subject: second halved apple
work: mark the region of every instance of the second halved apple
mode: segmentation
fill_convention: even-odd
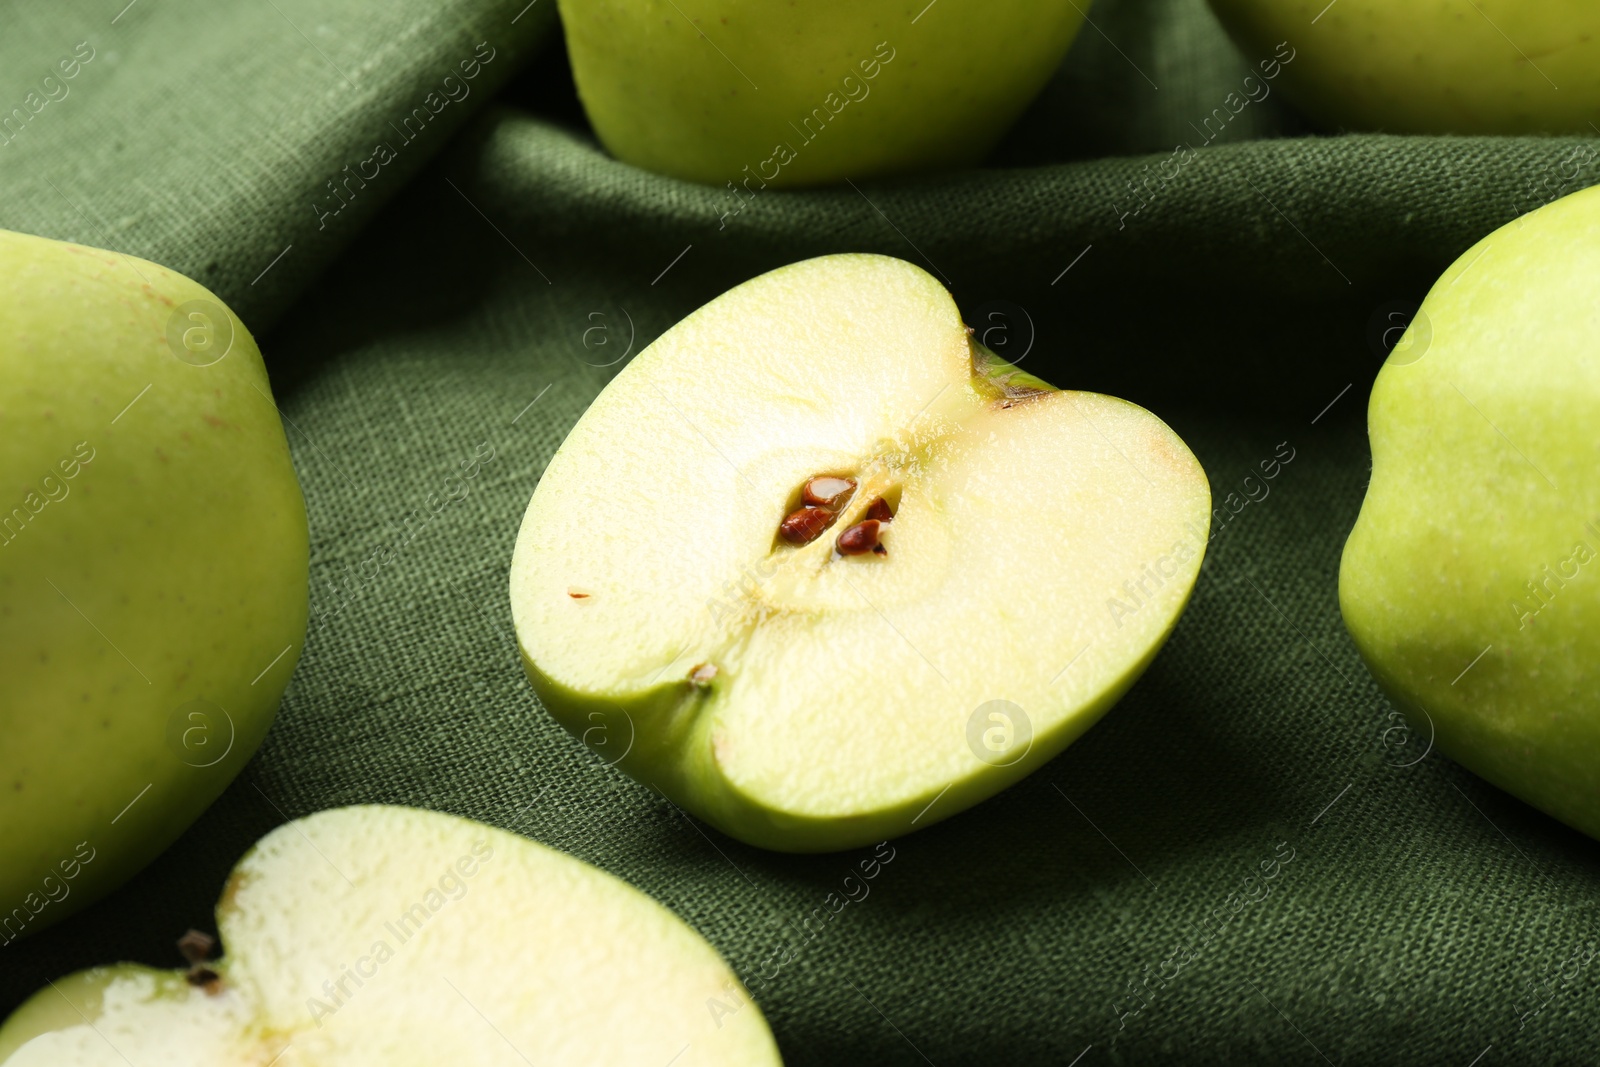
[[[510,591],[517,635],[534,689],[552,714],[610,761],[733,836],[760,846],[804,852],[852,847],[926,826],[993,794],[1040,766],[1092,725],[1148,665],[1180,615],[1199,570],[1209,523],[1209,482],[1193,454],[1160,419],[1135,405],[1096,394],[1057,390],[977,346],[945,288],[918,267],[886,256],[851,254],[810,259],[760,276],[709,302],[644,350],[598,397],[551,460],[526,512],[512,563]]]

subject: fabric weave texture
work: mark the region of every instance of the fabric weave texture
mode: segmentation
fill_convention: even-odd
[[[1388,328],[1468,246],[1533,205],[1528,194],[1594,139],[1405,137],[1317,131],[1272,94],[1235,112],[1226,102],[1261,58],[1238,53],[1200,0],[1101,0],[1056,78],[984,168],[815,190],[764,190],[732,217],[727,191],[673,181],[614,162],[593,140],[576,102],[552,0],[242,3],[0,2],[0,112],[83,40],[96,55],[0,152],[0,226],[134,253],[187,272],[225,298],[261,341],[307,500],[312,542],[312,631],[272,732],[241,778],[173,847],[120,891],[54,929],[0,949],[0,1012],[65,972],[121,958],[177,967],[176,936],[207,924],[227,870],[255,839],[287,819],[348,803],[395,802],[461,814],[527,835],[623,877],[683,915],[747,978],[790,1064],[1407,1063],[1585,1063],[1600,1049],[1600,975],[1577,965],[1595,952],[1598,847],[1403,734],[1344,631],[1335,594],[1340,553],[1368,481],[1365,402]],[[543,713],[521,671],[510,623],[506,575],[518,523],[545,462],[620,361],[719,292],[768,268],[836,250],[906,257],[946,280],[968,320],[1000,351],[1061,386],[1110,392],[1149,407],[1182,434],[1205,466],[1219,507],[1264,460],[1293,452],[1266,492],[1218,521],[1192,602],[1166,648],[1128,696],[1065,754],[994,800],[901,840],[865,899],[820,922],[856,855],[787,856],[747,847],[690,818],[591,754]],[[450,472],[485,442],[494,449],[465,498],[432,511]],[[404,120],[474,55],[470,93],[407,128]],[[395,147],[375,178],[331,192],[383,140]],[[383,544],[398,558],[350,592],[338,586]],[[1266,894],[1229,897],[1267,868]],[[773,952],[798,944],[795,960],[772,975]],[[1590,165],[1567,191],[1600,179]]]

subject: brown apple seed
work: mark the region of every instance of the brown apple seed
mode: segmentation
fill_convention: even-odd
[[[209,994],[213,995],[219,990],[220,978],[218,972],[200,964],[196,964],[186,972],[185,977],[188,984],[204,989]]]
[[[847,477],[821,475],[814,477],[807,481],[802,491],[802,499],[804,504],[814,507],[822,507],[836,510],[838,505],[854,490],[857,484],[855,480]]]
[[[881,524],[879,520],[869,519],[853,525],[838,536],[835,549],[842,555],[860,555],[874,551],[879,545],[879,529]]]
[[[177,942],[177,946],[184,959],[191,964],[198,964],[209,958],[216,945],[216,939],[201,931],[190,929]]]
[[[795,545],[805,545],[814,540],[835,521],[836,515],[826,508],[816,507],[804,507],[788,515],[779,526],[779,534],[786,541]]]
[[[893,514],[888,504],[882,497],[877,497],[869,506],[865,514],[866,519],[882,522],[888,522],[892,520]]]

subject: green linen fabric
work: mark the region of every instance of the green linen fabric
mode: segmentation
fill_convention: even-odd
[[[1545,196],[1600,181],[1587,140],[1399,137],[1317,132],[1273,95],[1234,111],[1257,57],[1235,52],[1200,0],[1102,0],[1057,77],[983,169],[816,190],[762,190],[735,215],[727,191],[675,182],[613,162],[589,135],[571,85],[550,0],[502,3],[141,0],[27,5],[0,3],[0,115],[84,39],[96,57],[0,151],[0,226],[109,246],[185,269],[229,301],[261,339],[307,498],[312,540],[312,630],[272,733],[242,776],[174,846],[119,892],[55,928],[0,949],[0,1011],[66,971],[121,958],[177,966],[174,937],[209,920],[225,872],[254,839],[287,819],[352,802],[406,803],[461,814],[528,835],[619,875],[668,905],[710,939],[748,981],[790,1064],[1587,1063],[1600,1047],[1596,844],[1482,782],[1400,728],[1342,629],[1335,592],[1340,551],[1368,480],[1364,401],[1390,331],[1456,255]],[[543,714],[519,667],[505,589],[510,552],[526,501],[563,434],[626,359],[690,310],[752,274],[807,256],[851,249],[900,255],[946,278],[966,316],[994,346],[1060,385],[1114,392],[1152,408],[1192,444],[1221,510],[1192,603],[1165,650],[1129,695],[1067,753],[994,800],[898,841],[865,897],[835,913],[826,901],[869,850],[816,857],[772,854],[726,838],[608,766]],[[470,87],[332,218],[328,185],[372,152],[481,41],[496,50]],[[466,498],[443,503],[450,473],[485,454]],[[386,546],[396,558],[373,574],[360,565]]]

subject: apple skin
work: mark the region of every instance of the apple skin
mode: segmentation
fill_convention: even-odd
[[[154,263],[82,246],[0,230],[0,679],[0,944],[44,928],[115,888],[156,856],[224,789],[261,742],[298,658],[307,622],[308,532],[304,505],[259,353],[246,328],[201,285]],[[178,359],[168,337],[187,338],[200,353]],[[211,317],[213,330],[186,316],[191,311]],[[207,366],[224,341],[231,329],[231,349]]]
[[[988,3],[866,0],[777,4],[730,0],[693,8],[694,28],[673,0],[561,0],[560,9],[577,87],[590,120],[604,146],[621,161],[665,174],[717,185],[734,183],[746,198],[764,186],[818,184],[895,172],[972,165],[984,157],[1059,66],[1083,19],[1090,0],[992,0]]]
[[[730,836],[759,847],[802,853],[848,849],[923,829],[1018,782],[1087,731],[1148,666],[1180,617],[1199,573],[1210,522],[1210,486],[1196,457],[1156,415],[1116,398],[1056,389],[977,345],[946,288],[920,268],[892,257],[845,253],[792,263],[742,283],[693,312],[639,353],[582,415],[542,473],[513,550],[509,588],[522,662],[543,707],[598,755]],[[834,533],[799,547],[774,540],[810,477],[825,472],[859,479],[837,522],[847,531],[877,499],[893,509],[884,556],[838,554]],[[1024,723],[1028,745],[981,743],[1006,759],[986,759],[973,724]]]
[[[1403,133],[1508,134],[1529,133],[1589,133],[1600,107],[1600,5],[1580,0],[1336,0],[1211,0],[1212,8],[1251,62],[1272,55],[1279,42],[1288,42],[1296,56],[1282,68],[1281,86],[1287,97],[1309,115],[1330,127]]]
[[[1409,720],[1419,753],[1430,737],[1452,760],[1592,837],[1600,837],[1600,457],[1594,430],[1600,409],[1600,317],[1593,298],[1600,281],[1600,188],[1555,201],[1486,237],[1440,277],[1408,332],[1377,377],[1368,411],[1373,463],[1371,485],[1341,559],[1340,600],[1345,623],[1373,675]]]
[[[723,786],[725,776],[715,765],[711,745],[686,745],[680,735],[639,725],[682,720],[685,701],[681,685],[665,684],[627,701],[573,690],[551,679],[524,651],[522,664],[541,703],[570,732],[603,758],[739,841],[780,852],[817,853],[846,850],[896,838],[980,803],[1036,772],[1077,740],[1123,697],[1156,658],[1189,601],[1193,586],[1185,589],[1175,611],[1148,650],[1107,683],[1102,693],[1079,711],[1073,723],[1037,740],[1020,759],[989,774],[960,776],[939,798],[940,815],[922,821],[930,804],[923,797],[846,818],[820,818],[770,810]]]

